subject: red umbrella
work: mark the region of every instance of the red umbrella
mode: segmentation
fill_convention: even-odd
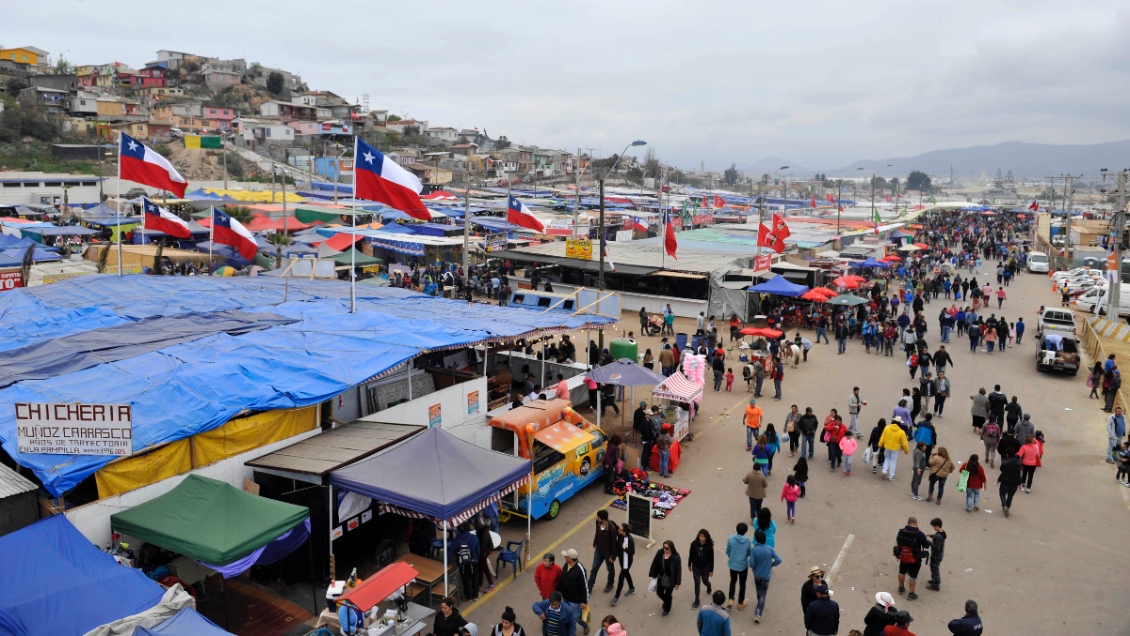
[[[861,276],[857,275],[848,275],[844,277],[846,278],[861,283],[866,282],[867,279]]]
[[[839,295],[838,293],[826,287],[818,287],[813,289],[810,291],[816,292],[829,297],[834,297]]]
[[[928,249],[927,245],[923,243],[914,243],[913,245],[923,250]]]
[[[739,333],[745,335],[764,336],[773,339],[781,337],[784,333],[781,331],[769,328],[752,328],[743,328]]]
[[[821,302],[826,302],[830,297],[814,290],[810,290],[802,295],[801,298],[812,301]]]
[[[860,284],[854,280],[848,277],[840,277],[833,280],[832,283],[835,286],[847,289],[855,289],[860,287]]]
[[[901,258],[896,255],[890,255],[880,260],[891,262],[898,262],[902,260]]]

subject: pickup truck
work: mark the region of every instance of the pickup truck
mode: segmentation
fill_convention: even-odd
[[[1037,370],[1046,372],[1051,371],[1067,372],[1071,375],[1076,375],[1079,369],[1080,358],[1078,346],[1078,342],[1073,335],[1053,331],[1049,331],[1037,338],[1037,349],[1036,354]]]
[[[1076,328],[1074,316],[1072,312],[1061,309],[1049,309],[1044,310],[1040,316],[1037,327],[1037,331],[1036,335],[1038,339],[1042,338],[1045,334],[1050,332],[1065,336],[1065,338],[1075,338]]]

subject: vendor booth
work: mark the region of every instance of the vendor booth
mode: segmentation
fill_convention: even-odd
[[[689,432],[689,424],[694,416],[694,404],[702,398],[704,385],[691,382],[681,371],[677,371],[655,387],[652,392],[653,397],[668,401],[667,406],[661,412],[664,422],[673,425],[673,437],[677,440],[681,440],[686,437]]]

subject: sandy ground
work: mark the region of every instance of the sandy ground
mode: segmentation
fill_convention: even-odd
[[[839,567],[830,581],[842,613],[840,635],[861,628],[876,591],[897,592],[897,564],[890,554],[898,528],[913,514],[924,528],[935,515],[943,519],[948,536],[940,593],[923,589],[928,570],[924,566],[916,602],[896,595],[897,605],[913,614],[915,634],[946,634],[945,622],[960,616],[966,598],[978,600],[988,634],[1126,634],[1130,625],[1124,606],[1127,560],[1118,556],[1130,538],[1130,490],[1115,483],[1113,468],[1103,462],[1105,417],[1096,401],[1089,401],[1083,373],[1075,377],[1036,373],[1034,341],[999,354],[969,353],[968,340],[953,338],[949,347],[955,363],[948,373],[954,388],[943,418],[936,420],[940,441],[958,462],[984,449],[971,430],[968,395],[999,383],[1007,395],[1015,395],[1047,438],[1044,466],[1037,471],[1032,494],[1017,493],[1010,519],[1002,516],[996,488],[990,484],[978,513],[967,513],[952,476],[941,506],[910,499],[910,457],[901,455],[896,481],[879,480],[858,457],[851,478],[829,470],[823,446],[810,463],[807,497],[798,502],[798,523],[787,525],[779,492],[795,458],[779,455],[770,481],[769,504],[779,527],[775,548],[785,562],[774,571],[762,624],[753,624],[753,605],[732,613],[733,633],[800,634],[804,632],[798,593],[810,566]],[[667,483],[694,491],[666,520],[653,522],[656,539],[672,539],[683,554],[700,527],[709,529],[716,540],[716,588],[729,585],[723,545],[738,522],[750,522],[742,478],[751,466],[740,418],[748,396],[739,379],[733,393],[707,391],[677,472]],[[880,416],[889,418],[903,387],[912,387],[902,355],[891,358],[868,356],[855,341],[841,357],[833,345],[817,345],[799,370],[787,369],[782,400],[760,399],[769,422],[782,423],[790,404],[812,407],[821,418],[833,407],[844,413],[853,384],[869,402],[860,417],[860,427],[868,432]],[[558,519],[533,522],[532,563],[514,580],[507,569],[496,591],[461,609],[483,630],[497,622],[505,605],[513,606],[526,629],[535,634],[541,629],[529,606],[539,598],[532,574],[541,553],[577,548],[587,569],[592,559],[593,519],[611,501],[598,485],[565,502]],[[686,572],[670,617],[661,618],[658,598],[646,592],[647,571],[655,551],[640,543],[633,572],[639,593],[611,609],[602,571],[591,604],[594,621],[613,613],[631,634],[694,634],[693,582]],[[1011,288],[1003,312],[1011,321],[1021,314],[1033,322],[1038,305],[1056,303],[1045,276],[1022,275]],[[927,337],[933,351],[939,336],[935,317],[943,298],[925,307],[931,327]],[[504,539],[525,536],[525,522],[516,520],[503,525]],[[619,327],[639,333],[636,313],[626,311]],[[659,338],[641,338],[641,347],[658,351]],[[693,331],[692,321],[677,321],[677,331]],[[623,521],[627,513],[612,509],[612,520]],[[985,467],[992,482],[999,471]]]

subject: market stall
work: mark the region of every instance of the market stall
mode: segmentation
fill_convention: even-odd
[[[673,426],[673,435],[676,440],[682,440],[689,432],[689,424],[694,416],[694,404],[702,398],[704,385],[691,382],[681,371],[677,371],[653,389],[652,394],[654,398],[665,400],[669,402],[666,409],[662,410],[663,421]]]

